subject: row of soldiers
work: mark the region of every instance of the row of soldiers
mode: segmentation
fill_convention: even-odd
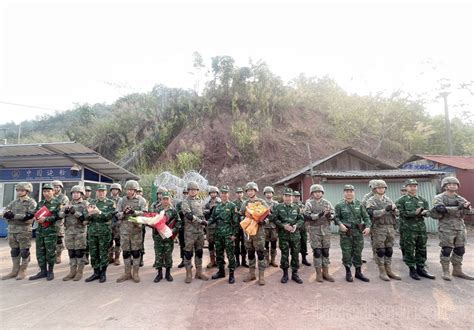
[[[283,204],[273,200],[274,191],[270,186],[264,189],[265,199],[258,198],[258,185],[251,181],[245,186],[246,200],[243,189],[236,189],[237,200],[230,201],[230,188],[225,185],[219,190],[213,186],[209,191],[210,201],[204,205],[198,196],[199,188],[196,182],[188,182],[184,199],[173,206],[170,193],[163,189],[158,190],[158,200],[151,205],[151,211],[158,212],[164,211],[173,234],[171,238],[164,238],[153,228],[156,276],[154,282],[160,282],[163,278],[162,268],[166,268],[165,278],[172,282],[171,272],[174,237],[179,236],[182,260],[178,267],[186,267],[186,284],[192,281],[192,260],[194,255],[195,279],[208,280],[202,265],[204,242],[207,237],[210,256],[209,268],[217,266],[218,270],[211,278],[216,279],[225,277],[225,253],[228,259],[229,283],[235,283],[234,270],[240,265],[250,267],[244,282],[256,280],[258,267],[258,284],[265,285],[264,274],[266,266],[277,266],[275,262],[277,242],[281,252],[280,267],[283,272],[281,283],[289,281],[288,268],[292,270],[292,281],[303,283],[298,274],[300,252],[303,256],[303,263],[310,265],[306,258],[307,233],[309,233],[317,282],[335,280],[329,273],[330,225],[332,221],[339,226],[340,244],[347,281],[353,282],[351,267],[355,266],[355,277],[365,282],[370,280],[361,272],[364,237],[370,235],[375,259],[382,280],[401,279],[391,268],[396,226],[400,231],[400,244],[403,260],[409,268],[409,275],[417,281],[422,277],[435,279],[426,269],[426,230],[424,218],[430,216],[439,219],[439,231],[441,251],[440,259],[443,270],[442,279],[451,280],[450,264],[454,265],[452,275],[470,280],[474,279],[462,272],[462,261],[465,250],[466,233],[463,217],[472,205],[457,193],[460,183],[455,177],[448,177],[442,180],[443,193],[436,196],[431,210],[426,200],[417,194],[417,181],[410,179],[405,184],[406,194],[394,202],[385,194],[388,185],[382,180],[371,180],[370,185],[372,190],[361,202],[355,198],[355,188],[351,185],[344,185],[343,200],[334,207],[324,197],[324,186],[316,184],[310,187],[311,196],[304,205],[298,199],[298,194],[287,188],[283,192]],[[33,190],[30,183],[19,183],[16,187],[17,199],[9,204],[3,216],[9,221],[9,240],[13,265],[12,271],[1,279],[15,278],[23,280],[28,263],[32,222],[38,223],[36,237],[36,254],[40,271],[31,280],[42,278],[53,279],[58,247],[62,242],[60,224],[64,223],[65,230],[63,235],[70,259],[70,272],[63,280],[81,280],[87,259],[86,254],[90,253],[92,267],[95,272],[85,280],[105,282],[109,262],[117,262],[117,250],[122,250],[124,273],[116,282],[131,280],[140,283],[139,268],[143,261],[144,226],[127,220],[131,217],[143,215],[148,209],[146,200],[141,196],[138,182],[130,179],[125,185],[125,196],[119,197],[122,190],[119,184],[111,185],[111,198],[107,198],[105,185],[98,185],[95,199],[86,199],[86,192],[82,186],[74,186],[71,190],[71,201],[54,187],[61,183],[44,184],[42,188],[43,199],[37,204],[28,194]],[[259,225],[256,235],[247,236],[238,224],[243,220],[248,204],[259,202],[271,210],[269,216]],[[48,212],[38,215],[45,207]]]

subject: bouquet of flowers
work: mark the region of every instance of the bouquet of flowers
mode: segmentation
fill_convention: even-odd
[[[167,224],[169,219],[164,210],[159,213],[144,213],[144,216],[129,217],[127,221],[133,222],[139,224],[143,224],[155,228],[163,239],[169,238],[173,236],[173,233],[171,229]]]
[[[245,216],[244,220],[240,222],[240,225],[245,232],[250,236],[256,236],[258,229],[258,224],[264,221],[264,220],[268,215],[270,213],[270,209],[262,204],[262,203],[258,201],[254,203],[249,203],[246,208]]]

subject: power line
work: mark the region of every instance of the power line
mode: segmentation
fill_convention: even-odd
[[[49,108],[37,106],[28,105],[15,103],[3,101],[0,101],[0,104],[3,104],[17,106],[33,108],[46,110],[59,111],[63,111],[65,110],[61,110]]]

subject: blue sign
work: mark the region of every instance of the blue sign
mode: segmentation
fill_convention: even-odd
[[[12,182],[27,181],[40,181],[63,180],[76,180],[81,179],[81,171],[75,176],[71,175],[70,167],[57,167],[55,168],[24,168],[4,169],[0,169],[0,181],[8,181]]]

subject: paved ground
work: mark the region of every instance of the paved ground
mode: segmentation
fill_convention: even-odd
[[[399,249],[396,250],[394,269],[403,275],[402,281],[382,282],[377,276],[376,266],[372,260],[368,241],[364,250],[364,256],[369,262],[364,268],[371,279],[370,283],[355,282],[351,283],[344,282],[344,270],[340,263],[341,255],[336,236],[333,240],[331,272],[336,277],[336,283],[315,283],[314,267],[303,267],[300,271],[305,282],[302,286],[290,281],[286,286],[280,283],[281,271],[278,267],[267,271],[267,286],[261,287],[254,283],[246,284],[241,281],[247,269],[239,268],[236,273],[237,283],[231,286],[224,280],[203,282],[195,279],[191,285],[184,284],[184,269],[173,268],[174,282],[153,283],[154,275],[151,233],[147,232],[145,267],[141,269],[141,283],[137,284],[130,281],[119,284],[114,281],[123,270],[123,266],[110,266],[107,283],[64,282],[60,279],[68,272],[68,265],[64,262],[56,267],[56,280],[49,282],[45,280],[32,281],[0,280],[0,328],[182,328],[205,329],[240,328],[248,329],[261,328],[288,328],[293,329],[323,327],[328,328],[424,328],[428,327],[473,328],[474,281],[455,279],[451,282],[445,282],[439,276],[441,271],[438,260],[439,250],[436,239],[429,239],[429,269],[439,277],[435,281],[426,279],[415,281],[409,278],[405,266],[401,263]],[[9,248],[6,240],[0,239],[0,274],[6,274],[10,268]],[[474,246],[471,242],[467,248],[465,270],[474,273]],[[28,270],[28,276],[37,272],[37,266],[34,260]],[[178,260],[179,249],[176,244],[174,260]],[[92,271],[87,268],[86,276]]]

